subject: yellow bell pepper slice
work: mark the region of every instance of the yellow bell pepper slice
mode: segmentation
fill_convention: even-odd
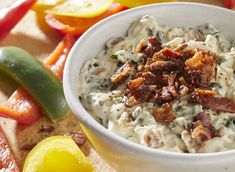
[[[64,16],[68,16],[84,18],[92,18],[100,15],[106,11],[112,3],[112,0],[67,0],[60,4],[55,6],[45,11],[48,13],[54,15]]]
[[[32,9],[38,12],[42,12],[47,9],[52,8],[52,7],[62,3],[66,0],[39,0],[33,5]]]
[[[94,172],[94,168],[70,136],[53,136],[44,140],[34,147],[28,155],[25,161],[23,169],[23,172]]]
[[[130,8],[139,6],[143,5],[156,3],[169,2],[175,2],[178,0],[116,0],[114,1],[118,2],[123,5]]]

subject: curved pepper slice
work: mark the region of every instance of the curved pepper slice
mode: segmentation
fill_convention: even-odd
[[[41,12],[47,9],[52,8],[52,7],[57,5],[61,3],[63,3],[64,0],[37,0],[37,2],[32,6],[32,10],[34,10],[38,12]]]
[[[225,7],[230,8],[228,9],[233,9],[235,5],[235,0],[224,0],[224,3]]]
[[[48,13],[53,15],[68,16],[75,17],[88,18],[92,18],[100,15],[106,11],[112,3],[112,0],[66,0],[61,4],[57,5],[45,11]]]
[[[0,10],[0,39],[1,39],[8,34],[11,30],[24,16],[30,9],[32,6],[36,1],[37,0],[18,0],[14,2],[9,7]]]
[[[7,140],[1,128],[1,125],[0,127],[0,171],[7,172],[20,172],[20,171],[17,166],[15,161],[8,144],[7,141]]]
[[[106,12],[99,16],[92,18],[89,19],[72,17],[62,16],[46,15],[46,21],[49,25],[50,26],[61,33],[66,34],[64,33],[69,33],[75,35],[80,35],[83,33],[90,27],[99,21],[109,16],[119,12],[125,9],[127,9],[126,8],[118,3],[113,3]]]
[[[68,106],[65,99],[61,82],[55,75],[53,75],[51,71],[45,67],[36,59],[24,51],[18,48],[12,47],[0,47],[0,69],[7,73],[19,83],[21,84],[40,106],[46,115],[53,121],[62,118],[69,110]]]
[[[29,154],[28,154],[24,164],[23,171],[24,172],[79,172],[94,172],[94,169],[91,163],[90,163],[71,137],[67,136],[53,136],[44,140],[34,147]]]
[[[0,105],[0,115],[4,117],[15,119],[19,122],[25,124],[31,124],[40,118],[40,117],[42,113],[40,109],[33,99],[31,97],[23,88],[19,88],[14,92],[8,100]]]

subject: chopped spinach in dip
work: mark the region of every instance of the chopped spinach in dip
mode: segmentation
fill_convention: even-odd
[[[223,151],[235,148],[235,83],[234,79],[235,59],[235,41],[231,40],[226,40],[218,30],[209,24],[205,24],[194,28],[160,26],[152,16],[145,16],[139,20],[133,22],[129,28],[126,37],[119,37],[110,39],[107,43],[107,49],[103,50],[98,56],[85,62],[80,72],[79,91],[79,99],[90,114],[102,125],[112,132],[126,139],[139,144],[150,147],[164,150],[188,153],[199,153]]]

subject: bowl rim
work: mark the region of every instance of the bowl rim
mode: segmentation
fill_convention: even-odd
[[[105,23],[108,22],[114,18],[120,17],[133,12],[150,8],[155,8],[167,6],[195,6],[199,7],[210,8],[211,10],[215,10],[220,11],[227,14],[229,13],[235,16],[235,12],[231,10],[221,7],[213,5],[199,3],[187,2],[168,2],[166,3],[162,3],[146,5],[130,9],[124,11],[108,17],[105,19],[97,23],[87,30],[76,42],[72,48],[69,54],[65,65],[63,77],[63,87],[65,96],[69,106],[74,114],[78,117],[80,122],[85,126],[92,132],[94,132],[111,141],[119,145],[128,149],[128,151],[143,155],[144,152],[146,156],[155,157],[157,155],[165,158],[177,160],[179,158],[184,161],[189,161],[196,164],[199,159],[200,163],[201,162],[207,159],[219,160],[223,157],[230,155],[235,155],[235,150],[229,150],[220,152],[204,153],[184,153],[174,152],[146,147],[142,145],[129,141],[109,131],[95,120],[92,115],[87,112],[78,99],[77,96],[73,94],[70,76],[70,65],[72,65],[72,60],[76,50],[75,49],[85,40],[89,37],[89,33],[96,29],[96,28],[101,26]],[[82,113],[84,115],[78,115]],[[197,161],[192,161],[196,159]]]

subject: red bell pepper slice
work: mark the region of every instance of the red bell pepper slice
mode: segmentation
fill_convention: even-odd
[[[6,138],[1,128],[1,125],[0,128],[0,171],[11,172],[20,172],[19,168],[17,166],[13,156],[10,149]]]
[[[38,120],[41,117],[42,113],[38,105],[24,89],[20,87],[20,88],[16,90],[8,100],[0,105],[0,116],[6,117],[14,119],[20,123],[25,124],[31,124]],[[49,66],[56,76],[57,75],[61,80],[62,78],[63,70],[65,62],[67,58],[68,53],[72,47],[73,43],[74,45],[75,39],[70,35],[66,35],[49,57],[44,63],[45,65]]]
[[[15,2],[8,7],[4,9],[0,10],[0,39],[1,39],[8,34],[11,30],[23,17],[30,9],[32,6],[37,0],[16,0]]]
[[[6,102],[2,103],[0,106],[0,115],[4,117],[11,118],[16,120],[20,123],[27,124],[31,124],[35,122],[35,121],[39,119],[42,113],[40,109],[35,102],[31,97],[24,89],[20,87],[20,88],[15,91]]]
[[[230,9],[234,8],[235,4],[235,0],[225,0],[224,4],[226,5],[224,6]]]

